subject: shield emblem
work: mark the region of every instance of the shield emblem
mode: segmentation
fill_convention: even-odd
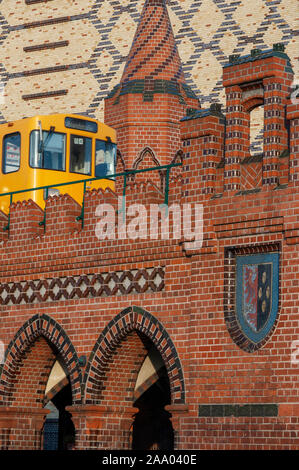
[[[279,253],[266,253],[266,254],[243,256],[237,256],[236,263],[236,274],[237,278],[236,287],[236,302],[237,318],[241,328],[248,338],[255,342],[261,341],[271,329],[277,316],[278,308],[279,274]]]

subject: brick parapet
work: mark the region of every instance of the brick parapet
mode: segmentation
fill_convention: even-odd
[[[283,78],[287,77],[291,80],[293,74],[289,58],[284,52],[269,50],[256,55],[244,56],[237,59],[235,63],[230,63],[225,66],[223,70],[223,86],[226,87],[257,81],[272,77]]]
[[[289,150],[288,131],[285,119],[287,100],[290,93],[293,76],[291,65],[288,56],[283,52],[272,50],[264,52],[258,51],[248,56],[237,58],[236,63],[229,64],[223,68],[223,84],[226,90],[227,103],[226,116],[226,149],[225,153],[224,186],[226,190],[241,190],[241,169],[240,165],[245,159],[250,157],[250,111],[260,105],[264,105],[264,130],[263,137],[264,141],[262,169],[263,173],[261,183],[271,185],[285,184],[289,179],[288,162],[279,161],[279,157]]]
[[[172,239],[170,234],[170,240],[140,239],[133,241],[128,238],[123,240],[117,238],[117,232],[114,240],[97,240],[95,233],[97,219],[95,212],[98,205],[114,201],[114,208],[118,210],[118,201],[117,196],[110,192],[111,196],[104,200],[99,192],[87,192],[86,200],[84,229],[80,228],[74,232],[64,232],[65,220],[55,218],[55,234],[52,233],[51,219],[46,227],[38,237],[30,228],[26,234],[27,218],[24,223],[24,236],[10,238],[1,244],[1,265],[2,279],[9,279],[11,273],[17,279],[26,274],[26,263],[30,272],[51,272],[54,264],[58,272],[65,273],[71,261],[81,269],[84,265],[89,266],[96,264],[100,255],[102,267],[115,265],[116,256],[120,266],[133,263],[141,259],[151,261],[150,253],[158,254],[162,247],[161,260],[166,252],[174,258],[181,256],[178,242]],[[181,199],[181,203],[204,203],[204,215],[213,227],[225,215],[228,223],[232,223],[248,213],[249,207],[252,220],[261,220],[259,207],[267,207],[267,217],[273,218],[279,213],[284,219],[284,230],[296,230],[296,221],[288,223],[295,216],[290,212],[292,207],[295,212],[297,202],[296,198],[298,182],[290,183],[288,187],[268,190],[266,186],[255,192],[250,192],[244,194],[236,192],[224,194],[220,197],[214,198],[199,191],[197,198],[195,192]],[[54,213],[54,207],[62,215],[69,207],[69,199],[59,195],[51,200],[51,207]],[[145,192],[140,202],[149,214],[151,204],[163,202],[162,194],[154,190],[148,202]],[[135,203],[140,186],[134,184],[135,192],[128,196],[128,203]],[[142,187],[151,193],[153,186],[140,183]],[[11,215],[11,224],[14,224],[15,210]],[[37,225],[42,216],[33,222]],[[195,167],[190,167],[190,172],[194,173]],[[28,219],[31,224],[33,220],[29,214]],[[189,185],[190,181],[184,185],[184,189]],[[24,267],[18,271],[17,265]],[[72,214],[73,220],[77,214]],[[194,160],[199,162],[198,156]],[[126,222],[131,222],[129,217]],[[189,165],[187,159],[185,165]],[[170,216],[170,228],[172,222]]]
[[[217,168],[222,160],[224,149],[224,141],[225,119],[222,114],[207,110],[203,110],[197,112],[181,121],[181,136],[183,144],[184,155],[183,180],[184,202],[195,202],[197,194],[214,194],[216,187]]]

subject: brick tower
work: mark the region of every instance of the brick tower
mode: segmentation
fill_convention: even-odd
[[[105,122],[117,130],[118,146],[123,158],[123,163],[127,169],[169,163],[174,157],[180,146],[180,136],[179,121],[185,115],[188,108],[199,108],[199,103],[196,96],[186,83],[166,6],[164,0],[146,0],[122,77],[120,84],[115,87],[106,99],[105,106]]]

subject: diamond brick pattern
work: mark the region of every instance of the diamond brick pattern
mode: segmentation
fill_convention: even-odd
[[[112,273],[92,274],[51,279],[26,281],[15,283],[0,284],[0,305],[11,305],[64,300],[116,295],[124,295],[148,292],[158,292],[164,290],[164,267],[150,268],[141,270],[121,271]]]
[[[30,3],[20,2],[16,9],[10,0],[4,0],[0,6],[0,42],[2,47],[0,55],[0,80],[4,87],[11,81],[11,85],[5,92],[5,102],[0,105],[0,123],[35,114],[40,106],[43,113],[50,113],[54,104],[57,112],[63,112],[70,108],[75,112],[87,114],[103,120],[103,99],[107,94],[120,80],[145,0],[124,1],[116,0],[87,0],[75,2],[57,0],[49,2]],[[197,94],[203,106],[218,101],[225,105],[225,97],[222,85],[222,67],[227,61],[229,54],[248,54],[252,48],[268,49],[275,42],[283,42],[292,62],[296,76],[299,72],[297,39],[298,31],[298,22],[294,13],[295,7],[292,0],[259,0],[253,10],[248,13],[248,2],[242,0],[238,2],[219,0],[203,0],[199,1],[185,0],[167,0],[166,3],[187,83]],[[82,52],[88,50],[90,56],[87,63],[82,59],[82,64],[78,63],[75,43],[60,49],[64,55],[63,64],[72,67],[76,62],[76,73],[82,68],[88,83],[89,95],[82,101],[79,91],[65,96],[56,97],[49,95],[39,97],[25,106],[21,96],[25,94],[21,87],[26,88],[26,77],[22,68],[27,61],[28,53],[15,51],[19,58],[17,63],[6,50],[15,34],[26,35],[23,26],[38,22],[52,21],[53,27],[60,17],[68,20],[57,29],[62,40],[68,40],[72,23],[76,32],[80,37],[80,45],[87,31],[92,28],[95,32],[87,38],[90,47],[82,48]],[[67,89],[72,90],[82,83],[81,75],[74,74],[66,77]],[[46,77],[49,91],[62,88],[55,84],[59,79],[59,74],[49,73]],[[14,74],[8,72],[12,65],[20,70],[19,85],[15,90]],[[61,55],[54,50],[49,56],[49,62],[61,61]],[[44,24],[40,27],[40,32],[47,38],[52,27]],[[161,8],[162,2],[152,2],[151,8]],[[256,146],[261,149],[261,138],[256,137]],[[175,54],[173,63],[164,68],[177,64]],[[31,55],[33,61],[40,52]],[[25,40],[24,47],[32,45]],[[133,70],[134,59],[129,69]],[[38,80],[32,86],[38,87]],[[172,55],[168,50],[167,57]]]
[[[244,190],[248,190],[260,187],[262,180],[262,165],[261,161],[250,161],[253,160],[258,160],[259,157],[249,157],[249,161],[248,164],[243,164],[241,168],[241,186]]]

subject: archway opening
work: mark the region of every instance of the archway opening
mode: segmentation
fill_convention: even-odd
[[[45,399],[47,402],[45,408],[50,410],[50,412],[46,417],[43,432],[43,450],[65,450],[72,449],[75,444],[75,428],[71,419],[71,415],[65,408],[72,405],[72,392],[70,383],[67,375],[67,371],[63,364],[63,362],[60,357],[55,363],[50,373],[46,389]]]
[[[171,420],[172,416],[166,412],[165,407],[169,404],[185,404],[185,388],[182,367],[174,345],[169,335],[160,322],[148,312],[137,306],[133,306],[124,310],[110,322],[100,335],[94,348],[86,369],[85,404],[90,405],[100,405],[101,425],[96,427],[96,422],[91,422],[89,448],[119,449],[135,449],[140,448],[144,449],[157,447],[174,449],[173,429]],[[135,436],[139,429],[143,435],[142,423],[145,427],[145,420],[141,417],[147,412],[153,417],[156,410],[160,412],[160,423],[166,421],[164,428],[168,429],[167,444],[156,433],[155,439],[150,442],[136,442]],[[153,420],[150,426],[154,427]],[[147,372],[143,373],[146,366]]]
[[[171,403],[171,393],[170,384],[166,368],[161,357],[156,348],[152,346],[140,370],[136,384],[135,393],[140,396],[134,401],[134,406],[139,410],[134,417],[132,437],[132,450],[173,450],[174,446],[174,433],[171,421],[171,416],[169,412],[165,410],[165,406]]]
[[[29,319],[18,331],[9,345],[5,355],[5,363],[1,373],[0,393],[3,398],[1,403],[6,407],[11,407],[10,414],[14,417],[9,438],[4,443],[5,448],[16,450],[34,450],[43,448],[43,430],[46,416],[51,412],[57,417],[56,411],[62,407],[61,402],[57,401],[58,409],[53,402],[48,411],[44,406],[59,392],[68,384],[69,392],[64,391],[69,398],[63,400],[63,406],[71,405],[75,403],[81,402],[81,382],[82,378],[77,356],[74,347],[62,328],[55,320],[44,314],[40,316],[36,315]],[[59,359],[64,363],[63,376],[63,383],[50,383],[49,379],[53,370],[53,366]],[[48,396],[48,386],[52,389],[55,385],[55,391]],[[74,383],[74,374],[76,374],[76,383]],[[24,417],[26,417],[26,426],[24,426]]]

